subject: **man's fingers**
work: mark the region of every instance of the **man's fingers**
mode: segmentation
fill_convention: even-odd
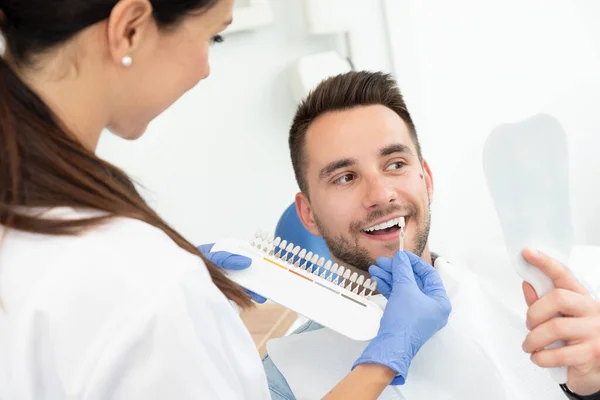
[[[522,285],[524,295],[527,306],[531,306],[534,302],[538,300],[538,297],[536,293],[534,288],[528,283],[524,281]]]
[[[570,341],[596,336],[600,330],[600,317],[585,318],[557,317],[545,322],[534,329],[528,334],[522,346],[523,350],[529,354],[542,349],[559,340]]]
[[[587,290],[583,287],[564,265],[557,260],[539,251],[530,249],[525,249],[522,253],[523,256],[528,263],[538,268],[553,281],[555,287],[569,290],[583,294],[588,294]]]
[[[531,330],[559,314],[570,317],[583,317],[595,315],[597,311],[594,306],[595,306],[594,300],[588,297],[578,293],[563,289],[553,289],[536,301],[528,308],[527,315],[527,327]]]
[[[531,360],[537,365],[544,368],[563,367],[567,367],[576,366],[592,362],[596,355],[595,351],[590,344],[594,342],[583,342],[577,344],[560,347],[555,349],[541,350],[536,352],[531,355]]]

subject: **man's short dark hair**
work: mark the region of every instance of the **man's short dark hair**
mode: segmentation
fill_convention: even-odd
[[[422,161],[421,149],[414,124],[396,82],[390,74],[379,72],[353,71],[328,78],[320,83],[298,106],[289,134],[289,145],[293,167],[298,185],[301,191],[308,195],[306,176],[306,156],[304,152],[306,134],[310,126],[317,118],[325,113],[350,109],[361,106],[376,105],[382,105],[392,110],[405,122],[408,127],[411,138],[415,144],[418,157]]]

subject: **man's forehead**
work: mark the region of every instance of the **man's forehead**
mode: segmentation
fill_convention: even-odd
[[[391,145],[400,144],[405,145],[416,155],[416,150],[407,125],[393,110],[381,105],[363,106],[347,110],[331,112],[321,115],[312,123],[307,132],[305,146],[306,154],[309,165],[309,169],[316,168],[337,159],[348,158],[359,159],[370,157],[378,157],[381,149]]]

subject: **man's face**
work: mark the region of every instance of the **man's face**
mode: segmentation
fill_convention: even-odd
[[[382,256],[392,257],[399,247],[399,228],[397,224],[386,228],[384,224],[403,216],[406,220],[405,249],[419,255],[426,249],[430,223],[429,205],[433,190],[432,178],[427,163],[421,164],[407,126],[395,112],[383,105],[372,105],[324,114],[315,120],[307,131],[304,152],[306,159],[306,176],[308,195],[299,192],[296,198],[299,215],[307,229],[314,234],[323,236],[333,256],[341,262],[366,271],[376,258]]]

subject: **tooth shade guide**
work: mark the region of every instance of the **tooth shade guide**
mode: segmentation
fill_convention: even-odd
[[[339,294],[359,304],[364,305],[350,296],[352,295],[365,298],[370,288],[366,286],[362,287],[363,283],[367,283],[371,280],[361,275],[322,257],[279,237],[274,237],[265,232],[261,231],[256,234],[254,239],[258,244],[258,249],[264,246],[266,251],[270,248],[269,256],[276,258],[274,260],[265,255],[264,260],[303,279],[317,284],[322,287]],[[296,267],[300,267],[300,272],[293,271]]]
[[[358,294],[365,289],[358,284],[362,280],[359,271],[354,283],[347,290],[333,283],[333,279],[341,281],[346,273],[346,283],[350,283],[350,277],[354,280],[352,269],[341,268],[331,260],[317,255],[317,259],[313,260],[315,253],[307,257],[308,249],[304,250],[295,244],[290,253],[289,242],[282,246],[283,239],[279,238],[278,243],[268,235],[261,232],[258,238],[247,240],[228,238],[217,241],[213,247],[213,251],[224,251],[252,258],[252,267],[238,271],[228,271],[230,279],[249,290],[262,294],[269,299],[299,314],[316,321],[322,325],[354,340],[364,341],[369,340],[376,336],[383,311],[376,303]],[[311,273],[296,267],[306,263]],[[259,242],[261,250],[250,246],[253,241]]]
[[[305,275],[294,271],[285,266],[280,264],[265,257],[264,260],[276,266],[304,279],[317,284],[322,287],[326,288],[331,291],[341,295],[341,296],[350,300],[356,303],[366,307],[366,305],[357,300],[350,297],[342,292],[335,290],[335,287],[330,287],[330,285],[326,285],[315,280]],[[351,270],[346,270],[347,273]],[[352,292],[355,293],[357,292]]]

